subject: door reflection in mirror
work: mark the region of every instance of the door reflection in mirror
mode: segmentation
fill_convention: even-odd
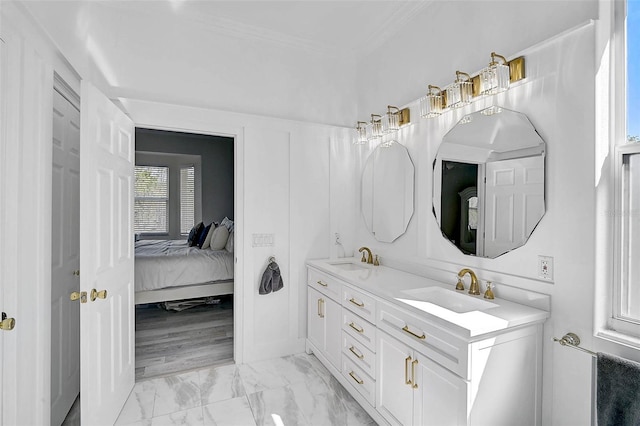
[[[493,258],[524,245],[545,212],[544,188],[545,144],[524,114],[499,107],[500,112],[486,115],[482,111],[465,116],[444,137],[434,163],[434,190],[433,199],[434,213],[444,237],[451,242],[464,254]]]

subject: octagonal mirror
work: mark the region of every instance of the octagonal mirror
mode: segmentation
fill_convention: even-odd
[[[434,162],[433,179],[433,210],[443,236],[465,254],[491,258],[499,256],[525,244],[545,213],[545,144],[525,114],[495,106],[464,116],[444,137]]]
[[[379,242],[392,242],[405,233],[414,211],[414,167],[406,147],[397,142],[393,141],[381,144],[374,150],[367,160],[363,171],[361,191],[362,213],[366,227]]]

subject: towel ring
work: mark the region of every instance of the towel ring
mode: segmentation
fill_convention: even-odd
[[[268,259],[268,263],[274,263],[276,260],[274,256],[270,256]]]

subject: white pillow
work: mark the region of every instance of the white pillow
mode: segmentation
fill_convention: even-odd
[[[209,230],[201,248],[201,249],[205,249],[209,247],[210,247],[210,243],[215,229],[215,225],[213,224],[211,224],[211,226]]]
[[[226,217],[221,221],[220,225],[223,226],[225,226],[229,231],[230,232],[234,230],[234,222],[229,219]]]
[[[234,249],[234,231],[232,230],[229,234],[225,248],[227,251],[233,253]]]
[[[213,250],[220,250],[224,249],[228,239],[229,233],[228,229],[224,226],[220,225],[214,229],[212,237],[210,241],[210,248]]]

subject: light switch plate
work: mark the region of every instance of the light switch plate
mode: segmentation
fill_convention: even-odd
[[[274,246],[274,234],[252,234],[252,247],[269,247]]]
[[[543,279],[553,281],[553,257],[549,256],[545,256],[539,255],[538,258],[538,277]]]

